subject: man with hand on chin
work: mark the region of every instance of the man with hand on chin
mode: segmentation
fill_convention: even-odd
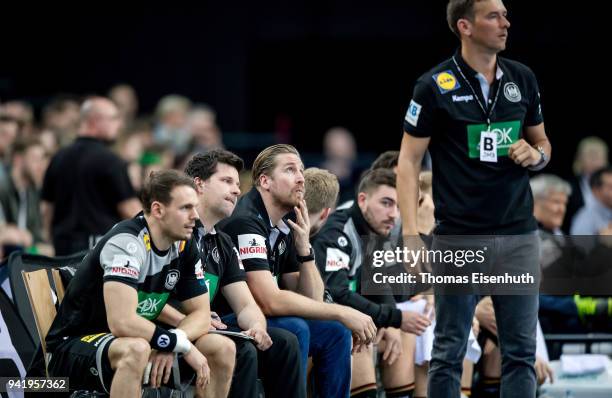
[[[289,145],[274,145],[263,150],[257,157],[253,166],[253,189],[240,199],[232,216],[220,223],[220,229],[229,234],[238,248],[241,259],[247,274],[247,283],[255,299],[268,319],[268,325],[286,329],[294,333],[299,340],[301,353],[301,371],[305,381],[307,360],[309,353],[313,358],[316,390],[320,397],[348,397],[350,390],[351,364],[351,331],[358,345],[370,343],[376,335],[376,327],[370,317],[349,307],[323,302],[323,282],[314,261],[314,255],[309,242],[310,221],[304,200],[304,185],[303,164],[297,150]]]

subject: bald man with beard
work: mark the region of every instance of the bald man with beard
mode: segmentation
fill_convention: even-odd
[[[117,108],[112,101],[103,97],[93,97],[86,100],[81,107],[81,119],[77,138],[72,144],[61,150],[54,156],[46,173],[43,184],[41,209],[45,233],[51,238],[57,255],[65,255],[79,251],[92,248],[100,237],[119,221],[132,217],[142,208],[128,177],[127,166],[109,147],[117,137],[121,126],[121,120]]]

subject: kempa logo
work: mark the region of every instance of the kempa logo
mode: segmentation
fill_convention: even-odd
[[[474,98],[473,95],[467,95],[461,96],[453,95],[452,98],[453,102],[468,102],[473,101]]]

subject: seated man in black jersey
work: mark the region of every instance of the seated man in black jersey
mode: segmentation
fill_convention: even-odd
[[[369,343],[376,336],[376,327],[370,317],[349,307],[323,302],[323,283],[315,264],[313,252],[309,240],[310,227],[307,209],[303,200],[304,188],[303,164],[297,150],[292,146],[282,144],[266,148],[257,157],[253,165],[253,189],[240,199],[232,216],[219,223],[220,228],[230,235],[237,247],[247,275],[247,283],[255,299],[265,315],[269,325],[291,330],[299,339],[303,376],[305,380],[308,354],[313,357],[316,394],[323,397],[345,397],[349,395],[351,359],[351,330],[358,345]]]
[[[212,309],[230,325],[230,329],[236,329],[253,338],[254,344],[242,338],[233,338],[236,344],[237,358],[232,386],[230,392],[230,397],[257,397],[256,381],[259,374],[263,380],[266,397],[303,397],[305,390],[300,368],[300,356],[297,338],[286,330],[272,327],[266,328],[266,319],[254,299],[246,283],[246,274],[238,253],[230,237],[223,232],[215,229],[215,225],[221,220],[231,215],[240,192],[239,185],[239,173],[243,167],[243,160],[229,151],[218,149],[195,155],[188,163],[185,172],[194,179],[199,200],[198,209],[200,220],[196,222],[195,238],[199,245],[204,263],[205,277],[208,286]],[[214,328],[225,329],[229,327],[214,317],[212,323]]]
[[[377,341],[379,350],[383,353],[383,383],[388,397],[409,397],[414,387],[414,352],[415,334],[421,334],[430,323],[426,316],[410,311],[401,311],[396,308],[393,293],[389,288],[385,295],[367,297],[361,285],[361,272],[366,272],[363,267],[371,267],[365,258],[362,239],[371,236],[387,237],[394,226],[398,214],[395,185],[395,175],[391,170],[379,169],[366,173],[359,185],[357,199],[351,207],[334,212],[312,240],[318,266],[334,301],[350,306],[371,316],[380,329]],[[372,351],[369,349],[355,355],[353,363],[352,397],[377,397],[376,382]],[[310,214],[316,215],[332,207],[335,203],[322,203],[325,196],[324,184],[319,182],[334,176],[310,169],[305,172],[306,184],[306,198]]]
[[[192,179],[176,171],[162,171],[151,175],[143,190],[142,197],[145,211],[132,219],[121,222],[111,229],[84,259],[71,282],[46,339],[47,349],[51,356],[48,368],[51,376],[69,377],[71,388],[105,391],[113,397],[140,397],[143,378],[147,379],[148,362],[152,362],[149,378],[153,386],[171,380],[170,370],[176,354],[180,355],[179,365],[185,363],[195,372],[196,396],[226,396],[228,391],[234,364],[235,347],[230,340],[221,336],[213,341],[207,334],[210,324],[209,298],[199,251],[196,243],[191,237],[197,218],[197,196]],[[154,321],[169,323],[167,301],[174,298],[180,302],[182,311],[188,315],[178,323],[175,329],[167,330],[157,325]],[[213,381],[207,361],[203,353],[210,353],[211,365],[215,370]],[[175,388],[179,382],[173,374],[172,381]]]

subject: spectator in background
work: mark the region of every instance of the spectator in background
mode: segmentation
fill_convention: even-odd
[[[59,151],[53,158],[44,179],[41,207],[44,231],[51,235],[57,255],[65,255],[93,247],[98,239],[120,220],[133,217],[141,208],[140,203],[136,197],[128,176],[126,164],[108,148],[109,144],[116,139],[121,123],[117,108],[112,101],[103,97],[94,97],[85,101],[82,107],[79,135],[73,144]]]
[[[547,174],[541,174],[529,180],[534,198],[534,216],[538,222],[540,231],[555,235],[562,235],[561,227],[566,211],[569,196],[572,194],[572,188],[569,183],[556,176]]]
[[[34,137],[22,137],[16,141],[13,150],[9,178],[0,185],[0,222],[7,227],[18,228],[23,238],[18,242],[6,242],[49,255],[54,255],[51,246],[43,244],[42,229],[39,207],[40,203],[39,192],[44,174],[48,164],[48,157],[40,141]],[[36,246],[30,248],[31,244]]]
[[[142,162],[145,154],[145,148],[149,140],[148,138],[150,131],[145,124],[137,123],[133,124],[119,137],[116,148],[119,155],[127,164],[128,168],[128,174],[133,187],[138,193],[141,189],[144,176],[149,174],[144,174]]]
[[[9,116],[0,115],[0,180],[5,179],[6,177],[6,165],[8,164],[13,144],[19,132],[19,124],[17,120]]]
[[[342,203],[353,198],[355,194],[355,186],[359,178],[359,174],[355,163],[357,155],[356,143],[353,134],[345,128],[341,127],[333,127],[325,133],[323,144],[323,148],[325,159],[320,167],[328,170],[333,174],[337,176],[340,184],[340,189],[339,202]]]
[[[53,156],[59,149],[59,139],[57,134],[53,130],[49,129],[43,129],[38,135],[39,140],[40,139],[41,143],[45,149],[46,153],[50,156]]]
[[[548,278],[575,278],[577,268],[581,276],[592,275],[592,271],[599,269],[608,269],[610,249],[603,246],[584,251],[584,238],[573,239],[567,236],[563,236],[560,227],[564,218],[566,206],[571,190],[570,184],[553,175],[541,174],[531,179],[530,183],[534,197],[534,215],[539,225],[539,235],[541,243],[541,264],[544,281]],[[600,331],[604,332],[609,331],[612,324],[612,300],[607,297],[592,297],[577,295],[540,295],[539,318],[545,333],[584,333]],[[598,263],[604,263],[603,267],[597,267]]]
[[[221,132],[216,122],[216,113],[212,108],[204,104],[197,105],[189,112],[187,120],[187,131],[192,138],[191,147],[191,152],[206,152],[213,149],[223,148]]]
[[[606,143],[598,137],[588,137],[581,140],[578,146],[573,166],[575,177],[570,180],[572,191],[567,206],[567,213],[562,228],[564,232],[569,233],[571,229],[571,223],[576,213],[585,205],[590,205],[593,201],[590,184],[589,180],[593,172],[604,167],[608,166],[608,147]]]
[[[176,95],[169,95],[164,97],[158,102],[156,110],[156,116],[157,124],[154,130],[154,140],[156,144],[168,146],[173,149],[177,157],[183,156],[187,153],[189,144],[191,138],[187,129],[187,117],[192,105],[190,100],[184,96]]]
[[[108,96],[114,102],[117,107],[124,127],[129,128],[136,117],[138,112],[139,103],[137,94],[134,88],[127,84],[119,84],[112,87],[109,91]]]
[[[590,184],[593,200],[588,203],[577,212],[572,222],[571,231],[571,235],[607,235],[612,234],[612,167],[608,166],[594,172],[590,178]]]
[[[75,97],[71,96],[62,95],[51,100],[43,109],[42,114],[43,128],[52,130],[56,133],[60,146],[64,146],[71,142],[76,135],[79,128],[80,113],[79,112],[80,105]]]
[[[13,101],[9,101],[3,104],[0,108],[0,115],[5,115],[13,118],[19,122],[20,130],[23,135],[30,135],[34,133],[34,114],[32,106],[28,103],[24,101],[15,100]]]

